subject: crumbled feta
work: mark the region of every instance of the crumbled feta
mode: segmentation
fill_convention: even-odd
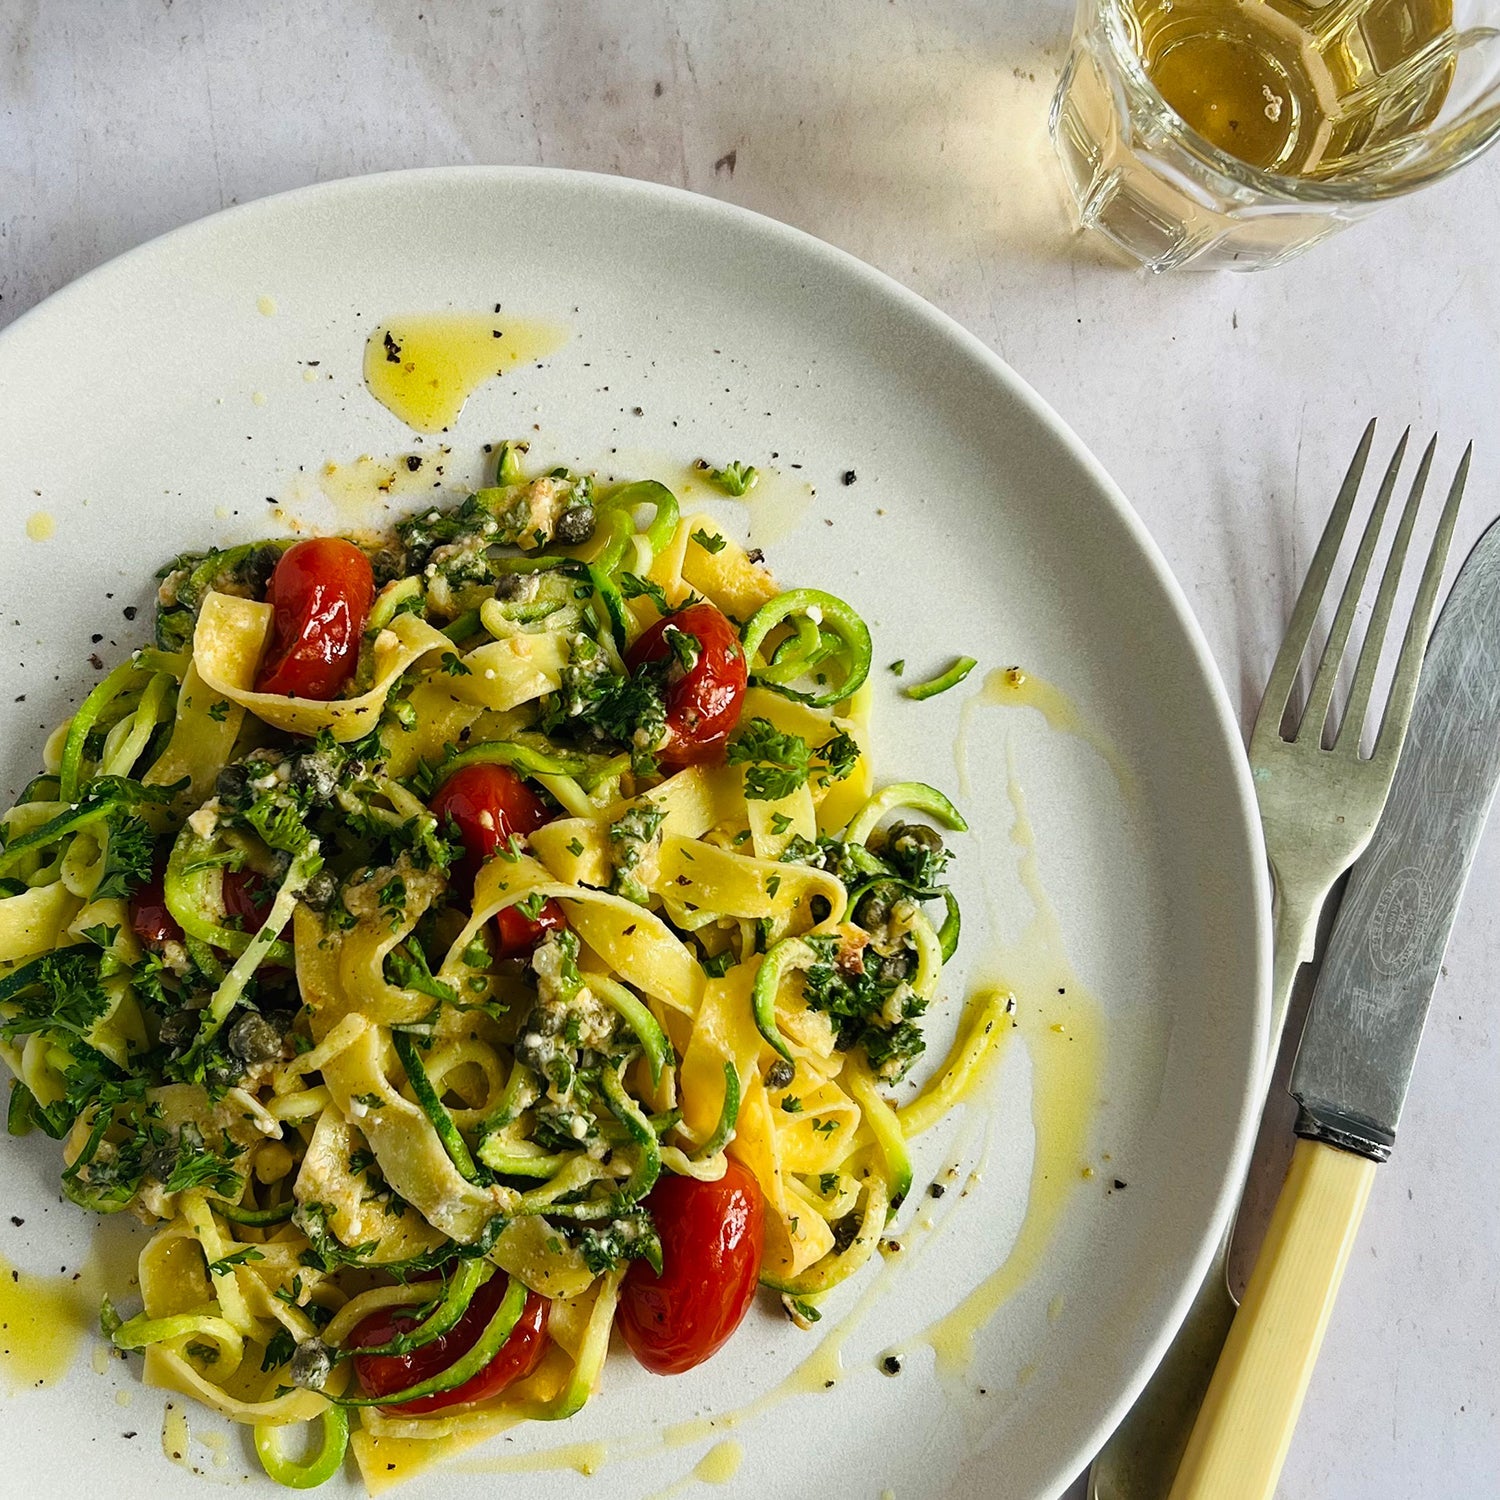
[[[217,798],[213,798],[190,815],[187,821],[194,834],[200,839],[207,840],[211,838],[217,826],[219,815],[219,804]]]

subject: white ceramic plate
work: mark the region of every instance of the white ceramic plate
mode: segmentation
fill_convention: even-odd
[[[768,460],[817,491],[795,531],[767,549],[780,578],[844,593],[873,625],[879,664],[901,657],[923,674],[968,651],[989,668],[1018,662],[1064,690],[1092,735],[1116,747],[1136,785],[1127,799],[1096,749],[1023,708],[980,709],[970,725],[972,836],[955,840],[967,930],[931,1034],[941,1056],[960,997],[1027,924],[1008,785],[1023,787],[1068,956],[1106,1014],[1105,1064],[1085,1162],[1041,1265],[980,1335],[973,1367],[950,1391],[921,1346],[895,1379],[878,1372],[874,1356],[932,1321],[1003,1260],[1026,1205],[1034,1139],[1026,1052],[1013,1046],[998,1083],[982,1180],[905,1213],[944,1216],[849,1335],[836,1388],[788,1398],[733,1432],[746,1451],[734,1487],[762,1496],[1025,1497],[1056,1494],[1087,1460],[1147,1377],[1205,1263],[1248,1141],[1262,1041],[1267,912],[1257,820],[1234,722],[1203,641],[1157,550],[1099,465],[1024,383],[975,338],[889,279],[795,230],[704,198],[616,178],[505,169],[452,169],[333,183],[224,213],[131,253],[49,300],[0,337],[0,576],[5,592],[0,781],[9,801],[34,768],[43,736],[93,678],[91,651],[113,661],[148,629],[151,573],[176,550],[262,534],[272,495],[315,524],[340,525],[313,482],[322,462],[411,450],[416,440],[362,388],[363,337],[394,313],[492,307],[566,322],[574,334],[561,354],[476,394],[452,434],[447,480],[476,478],[483,442],[528,433],[538,453],[635,472],[669,457]],[[739,1407],[775,1386],[813,1347],[766,1302],[725,1353],[688,1377],[660,1381],[616,1352],[601,1396],[564,1431],[528,1428],[409,1488],[414,1497],[491,1493],[484,1455],[616,1439],[598,1492],[643,1498],[687,1475],[712,1440],[666,1449],[644,1436],[670,1421]],[[35,1493],[76,1493],[85,1482],[123,1496],[200,1495],[202,1483],[162,1457],[160,1393],[140,1387],[137,1366],[81,1358],[64,1381],[8,1401],[0,1454]],[[56,1197],[57,1147],[37,1138],[0,1145],[0,1255],[34,1271],[84,1267],[95,1227]],[[956,789],[953,745],[966,689],[916,705],[879,671],[879,770]],[[242,1437],[193,1412],[188,1466],[270,1490]],[[579,1493],[578,1474],[554,1468],[521,1480],[537,1498]],[[919,1143],[919,1184],[950,1160],[952,1128]],[[111,1222],[104,1234],[116,1297],[129,1231]],[[40,511],[56,520],[50,541],[29,540],[27,520]],[[859,1284],[831,1300],[825,1329],[859,1297]],[[971,1129],[962,1162],[974,1165],[982,1138]]]

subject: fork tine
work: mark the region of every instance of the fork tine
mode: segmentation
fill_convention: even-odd
[[[1382,761],[1398,757],[1411,716],[1421,666],[1437,605],[1437,596],[1470,465],[1473,443],[1467,446],[1451,484],[1420,584],[1417,599],[1408,625],[1372,759]]]
[[[1316,744],[1321,742],[1338,672],[1359,602],[1410,436],[1409,426],[1401,436],[1380,485],[1379,491],[1362,536],[1344,589],[1296,737],[1300,741],[1306,738]]]
[[[1281,721],[1346,528],[1354,499],[1360,484],[1376,427],[1375,419],[1370,420],[1361,438],[1315,552],[1263,695],[1251,739],[1267,734],[1279,737]]]
[[[1435,452],[1437,439],[1435,434],[1423,453],[1393,542],[1359,658],[1349,699],[1335,745],[1357,755],[1389,619],[1404,569],[1411,536]]]

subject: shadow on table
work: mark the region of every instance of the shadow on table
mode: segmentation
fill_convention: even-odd
[[[0,81],[11,98],[30,102],[41,119],[89,100],[88,131],[74,144],[73,180],[42,181],[12,226],[19,266],[0,276],[0,323],[116,252],[221,207],[328,178],[421,165],[486,161],[579,168],[653,179],[738,202],[827,238],[937,298],[967,277],[995,299],[1041,264],[1111,262],[1095,242],[1074,236],[1045,121],[1072,20],[1067,0],[1006,6],[972,0],[920,0],[850,9],[795,0],[767,0],[754,6],[674,7],[494,6],[481,16],[469,8],[371,4],[353,26],[330,4],[256,18],[253,8],[209,12],[194,36],[164,18],[139,18],[128,37],[132,66],[119,69],[107,27],[57,28],[48,11],[20,16],[0,31]],[[34,140],[0,171],[34,172],[51,160]],[[185,70],[205,87],[172,93],[170,109],[159,108],[164,81]],[[273,79],[278,108],[265,103]]]
[[[1116,265],[1093,241],[1075,236],[1047,131],[1047,113],[1068,37],[1071,11],[1063,2],[1011,7],[934,0],[929,5],[866,7],[854,13],[835,7],[767,4],[635,17],[628,39],[591,7],[569,8],[566,26],[510,18],[496,37],[511,82],[488,95],[472,89],[447,101],[452,125],[482,161],[515,161],[495,112],[524,106],[537,163],[653,178],[737,202],[830,240],[930,292],[947,262],[994,262],[1018,267],[1074,257]],[[416,46],[412,57],[436,89],[452,62],[446,51]],[[408,22],[392,14],[387,24],[403,37]]]

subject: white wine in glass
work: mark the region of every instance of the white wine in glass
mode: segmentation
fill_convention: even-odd
[[[1298,176],[1324,176],[1348,166],[1349,161],[1423,128],[1437,116],[1452,79],[1452,0],[1391,0],[1378,4],[1304,3],[1300,0],[1132,0],[1127,15],[1145,71],[1167,104],[1213,146],[1258,169]]]
[[[1470,161],[1500,134],[1500,0],[1080,0],[1073,44],[1053,105],[1051,128],[1082,228],[1095,229],[1151,271],[1179,267],[1257,269],[1281,263],[1388,200],[1430,183]]]

